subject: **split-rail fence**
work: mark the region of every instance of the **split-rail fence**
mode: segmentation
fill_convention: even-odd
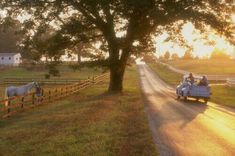
[[[4,118],[9,117],[19,112],[21,112],[25,110],[30,109],[36,106],[40,105],[54,102],[67,96],[71,95],[80,91],[83,89],[103,81],[108,78],[108,74],[106,73],[101,75],[92,77],[73,84],[71,85],[67,85],[60,87],[56,87],[51,89],[45,90],[42,89],[42,92],[40,96],[38,96],[33,92],[26,95],[24,97],[20,96],[12,97],[8,99],[0,100],[0,116]],[[8,103],[8,105],[4,104]]]

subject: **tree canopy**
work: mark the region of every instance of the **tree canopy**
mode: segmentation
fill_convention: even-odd
[[[164,55],[164,59],[169,60],[171,56],[169,52],[167,51]]]
[[[188,50],[189,51],[186,51],[182,58],[186,60],[194,59],[193,58],[193,56],[192,51]]]
[[[173,53],[171,57],[172,60],[178,60],[180,58],[178,54],[177,53]]]
[[[11,17],[15,18],[20,15],[29,17],[24,22],[24,27],[25,33],[28,37],[24,38],[23,44],[31,50],[35,49],[41,53],[48,53],[55,57],[60,56],[64,50],[73,48],[78,44],[82,42],[96,43],[100,43],[100,49],[108,53],[108,57],[110,72],[110,80],[109,91],[119,92],[122,91],[122,85],[123,77],[127,61],[131,54],[137,54],[152,51],[154,47],[154,36],[161,33],[164,30],[170,34],[169,40],[173,40],[180,43],[184,43],[179,32],[183,24],[189,21],[193,23],[197,29],[203,33],[211,29],[223,36],[234,45],[234,24],[230,19],[233,9],[232,0],[141,0],[37,0],[2,0],[0,3],[2,9],[7,10],[7,17]],[[41,43],[38,39],[48,31],[48,29],[53,29],[53,33]]]
[[[20,43],[20,38],[22,38],[22,34],[20,34],[16,33],[20,30],[20,24],[19,22],[14,20],[15,21],[8,21],[7,24],[3,25],[0,25],[0,53],[14,53],[19,52],[19,49],[17,45],[19,41]]]

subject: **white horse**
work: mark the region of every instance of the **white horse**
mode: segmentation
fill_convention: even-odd
[[[29,83],[25,85],[17,87],[15,86],[11,86],[6,88],[5,93],[5,98],[7,99],[11,98],[9,97],[19,96],[23,96],[22,98],[22,102],[24,100],[24,96],[27,94],[28,94],[31,89],[34,88],[38,89],[39,88],[40,90],[40,87],[37,82],[32,82],[30,83]],[[9,104],[8,100],[7,100],[5,104],[6,108]]]

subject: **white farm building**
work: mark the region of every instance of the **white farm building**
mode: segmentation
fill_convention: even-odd
[[[0,65],[3,66],[1,65],[10,66],[17,66],[22,62],[21,59],[21,54],[19,53],[0,53]]]

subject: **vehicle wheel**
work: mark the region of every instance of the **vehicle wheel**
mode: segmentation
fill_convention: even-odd
[[[204,103],[207,104],[208,100],[209,99],[204,99]]]
[[[187,96],[185,96],[184,98],[185,102],[187,100]]]
[[[197,103],[199,100],[199,98],[196,98]]]

